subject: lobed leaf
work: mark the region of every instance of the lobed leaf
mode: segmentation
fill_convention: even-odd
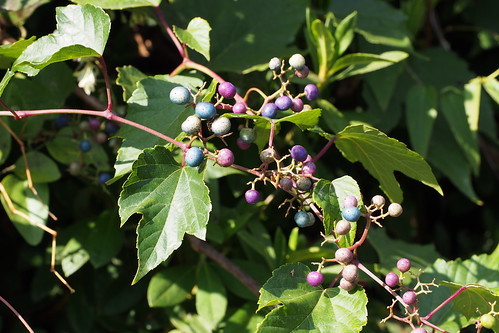
[[[311,109],[313,110],[308,110],[286,116],[275,121],[276,123],[285,122],[290,122],[298,126],[302,131],[313,127],[318,124],[319,119],[321,115],[321,109]]]

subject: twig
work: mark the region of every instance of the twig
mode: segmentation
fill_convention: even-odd
[[[0,301],[4,303],[15,315],[17,317],[30,333],[34,333],[34,331],[29,325],[26,321],[15,309],[12,305],[1,296],[0,297]]]

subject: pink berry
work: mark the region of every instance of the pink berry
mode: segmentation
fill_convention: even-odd
[[[356,207],[358,205],[358,201],[356,197],[354,196],[348,195],[350,196],[346,196],[343,201],[343,206],[344,208],[349,207]]]
[[[398,275],[392,272],[391,272],[387,274],[385,278],[385,282],[389,287],[393,287],[397,285],[399,283],[399,279]]]
[[[407,304],[410,305],[414,304],[416,302],[417,298],[417,296],[415,292],[413,291],[406,291],[402,296],[403,301]]]
[[[238,146],[241,150],[246,150],[250,148],[251,147],[251,143],[244,142],[241,138],[238,138],[236,141],[236,142]]]
[[[310,161],[308,162],[304,162],[303,166],[302,167],[302,173],[305,174],[314,174],[316,170],[316,166],[314,162]]]
[[[401,272],[403,273],[408,271],[411,267],[411,263],[409,259],[405,258],[402,258],[398,260],[397,265],[397,269]]]
[[[351,250],[347,248],[339,248],[335,253],[335,258],[338,262],[346,264],[350,263],[353,259],[353,254]]]
[[[355,282],[357,281],[358,273],[358,268],[357,266],[353,264],[348,264],[350,265],[345,266],[342,271],[342,277],[346,280],[351,282]]]
[[[228,82],[222,82],[218,87],[218,92],[225,98],[233,98],[236,94],[236,89],[234,85],[232,83]]]
[[[223,167],[227,167],[233,164],[234,162],[234,156],[233,152],[229,149],[228,148],[224,148],[220,150],[218,154],[217,159],[218,164],[222,166]]]
[[[415,329],[410,332],[412,333],[428,333],[428,332],[425,328],[419,327],[420,328],[415,328]]]
[[[240,102],[236,103],[235,103],[232,108],[233,113],[245,113],[247,110],[247,108],[245,104],[243,103],[238,103]]]
[[[280,178],[279,185],[282,189],[286,191],[290,191],[293,187],[293,181],[292,179],[288,177],[285,177],[281,179]]]
[[[353,290],[357,285],[357,280],[353,281],[349,281],[344,278],[342,278],[339,283],[340,287],[341,288],[347,291]]]
[[[307,276],[307,283],[308,281],[309,285],[314,286],[314,287],[319,285],[323,283],[324,278],[322,273],[315,271],[311,271]]]

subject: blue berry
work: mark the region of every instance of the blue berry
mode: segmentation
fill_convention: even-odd
[[[242,128],[239,134],[239,138],[240,138],[242,142],[249,144],[253,143],[254,142],[256,138],[256,134],[254,129],[250,128]]]
[[[197,147],[192,147],[187,150],[187,151],[185,155],[185,160],[186,164],[192,167],[196,167],[200,165],[203,161],[204,155],[201,149]]]
[[[357,221],[360,217],[361,213],[359,209],[357,207],[353,206],[348,206],[350,207],[345,207],[342,211],[342,215],[344,219],[348,221],[353,222]]]
[[[296,98],[292,100],[291,110],[295,112],[299,112],[303,110],[304,106],[304,104],[302,100],[298,98]]]
[[[281,96],[276,99],[275,104],[280,110],[285,110],[289,109],[292,105],[292,99],[287,96]]]
[[[169,96],[171,101],[176,104],[181,105],[185,104],[189,101],[191,96],[189,90],[182,86],[177,86],[170,91],[170,95]]]
[[[281,60],[279,58],[275,57],[269,61],[269,69],[273,71],[278,71],[281,66]]]
[[[305,95],[306,93],[306,98],[310,101],[317,99],[319,95],[319,91],[316,85],[312,84],[307,84],[304,89]]]
[[[232,83],[228,82],[222,82],[218,87],[218,92],[225,98],[233,98],[236,94],[236,89],[234,85]]]
[[[103,172],[99,174],[98,179],[98,180],[100,184],[104,184],[112,178],[111,174],[108,172]]]
[[[276,117],[278,111],[278,107],[273,103],[267,103],[263,108],[261,114],[264,117],[270,118],[272,119]]]
[[[296,145],[292,147],[290,151],[291,156],[294,160],[302,162],[306,160],[308,156],[308,152],[307,151],[303,146],[299,145]]]
[[[295,223],[301,228],[306,227],[308,226],[310,222],[310,218],[306,211],[299,211],[295,214],[294,219]]]
[[[185,121],[181,124],[181,127],[182,131],[186,133],[191,135],[195,134],[199,132],[201,128],[201,119],[196,116],[192,115],[188,117],[187,117]]]
[[[83,139],[85,140],[80,141],[79,147],[82,152],[89,152],[91,150],[92,146],[89,140]]]
[[[239,103],[235,103],[232,108],[233,113],[245,113],[247,110],[247,108],[245,104],[243,103],[237,102]]]
[[[201,102],[195,105],[195,112],[198,117],[202,119],[211,119],[215,116],[216,110],[214,105],[208,102]]]
[[[309,284],[310,285],[315,287],[321,285],[324,279],[323,274],[319,272],[315,271],[311,271],[307,276],[307,281]]]
[[[259,200],[260,202],[260,193],[256,190],[250,189],[252,190],[247,190],[245,193],[245,198],[248,204],[256,204]]]
[[[218,117],[220,118],[215,119],[211,125],[211,131],[215,134],[221,136],[226,134],[229,133],[229,132],[231,128],[231,124],[230,120],[226,117]]]
[[[67,126],[69,122],[68,117],[66,114],[61,114],[56,118],[54,119],[54,123],[57,128],[62,128]]]
[[[298,70],[302,69],[305,65],[305,58],[300,54],[295,54],[290,57],[289,62],[290,66],[294,69],[298,69]]]

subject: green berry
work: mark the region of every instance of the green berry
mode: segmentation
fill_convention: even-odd
[[[485,314],[480,317],[480,322],[482,326],[486,328],[491,329],[494,327],[496,320],[494,316],[492,314],[488,313],[489,314]]]

